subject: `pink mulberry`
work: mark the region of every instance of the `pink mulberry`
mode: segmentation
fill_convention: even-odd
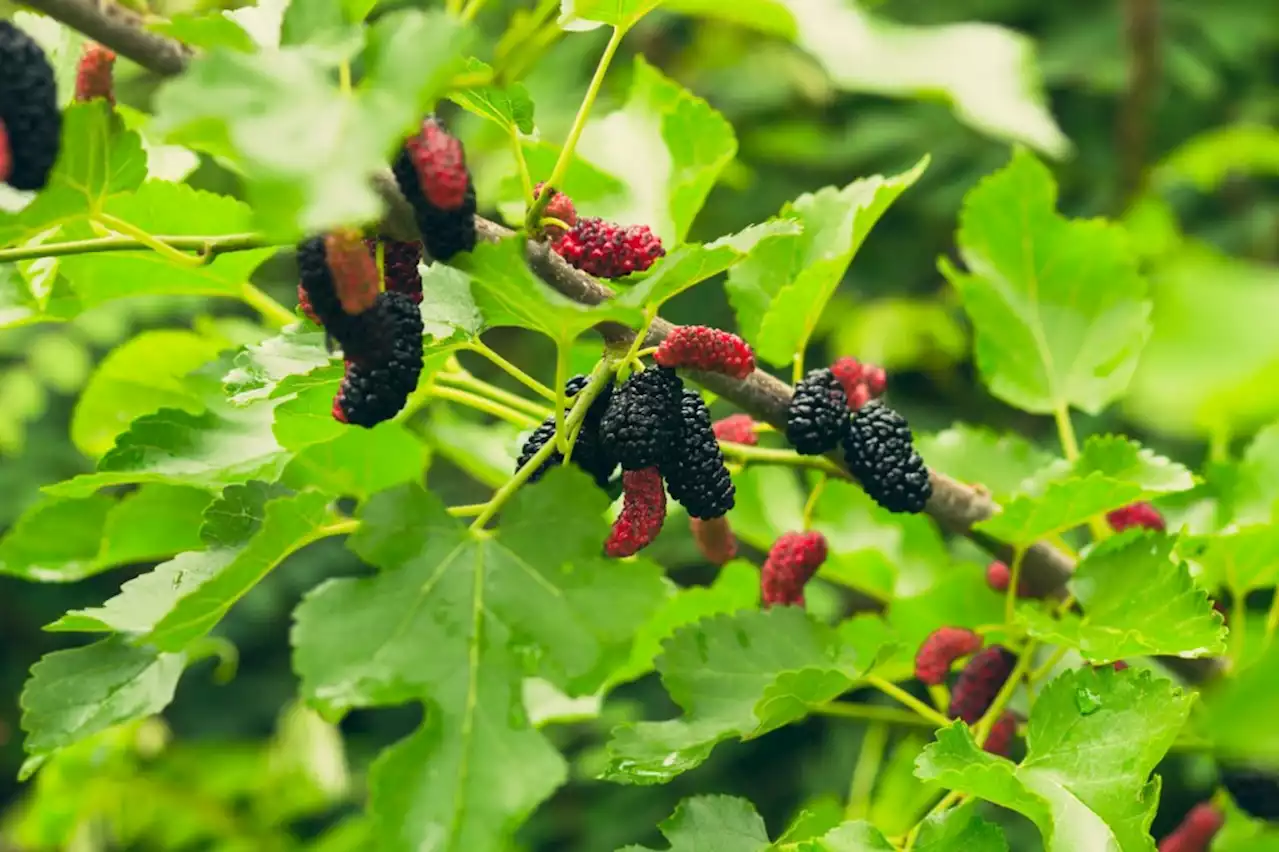
[[[933,631],[923,642],[917,652],[915,659],[915,677],[927,685],[938,685],[943,683],[953,663],[960,658],[974,653],[981,649],[983,641],[980,635],[966,628],[944,626]]]
[[[656,467],[623,472],[623,509],[615,521],[605,547],[606,554],[614,558],[629,556],[644,548],[656,538],[663,525],[666,509],[666,497],[661,477]]]
[[[821,532],[786,532],[775,541],[763,567],[761,578],[762,600],[766,608],[773,605],[804,605],[803,588],[825,561],[827,554],[827,542]]]

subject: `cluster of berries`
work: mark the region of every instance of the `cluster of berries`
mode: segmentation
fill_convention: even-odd
[[[577,269],[597,277],[611,279],[646,270],[665,253],[660,239],[645,225],[622,226],[596,217],[579,216],[571,199],[552,188],[544,214],[569,226],[567,230],[555,224],[544,229],[551,242],[551,249]],[[535,198],[542,193],[543,184],[539,183],[535,190]]]
[[[915,657],[915,675],[922,682],[929,685],[943,684],[955,661],[967,656],[971,657],[961,671],[951,693],[948,715],[973,725],[983,717],[1012,672],[1017,658],[1002,646],[983,647],[983,640],[978,634],[965,628],[944,626],[931,633],[920,646]],[[1003,711],[996,721],[983,745],[984,749],[994,754],[1006,754],[1016,729],[1018,719],[1008,711]]]
[[[354,232],[340,231],[321,237],[312,237],[299,244],[297,253],[300,303],[304,313],[324,327],[328,335],[342,347],[346,373],[333,405],[333,416],[341,422],[369,427],[395,416],[417,384],[422,367],[422,345],[423,325],[416,301],[420,300],[421,282],[414,263],[412,276],[417,279],[417,300],[414,296],[412,280],[404,278],[385,290],[381,289],[379,272],[367,242]],[[396,268],[396,274],[404,277],[408,268]]]
[[[856,411],[872,399],[880,397],[885,391],[887,384],[887,375],[884,369],[878,366],[863,363],[850,356],[844,356],[835,360],[831,365],[831,371],[846,393],[848,409]]]
[[[916,513],[923,510],[932,492],[928,470],[914,447],[910,428],[902,416],[879,401],[869,401],[859,405],[851,415],[851,401],[845,385],[832,368],[818,368],[810,371],[796,386],[787,413],[786,437],[797,452],[804,455],[821,455],[842,446],[847,467],[864,489],[880,506],[892,512]],[[841,371],[847,376],[859,376],[854,390],[863,389],[869,394],[872,386],[862,370],[848,370],[847,365]]]
[[[31,191],[44,188],[60,150],[62,119],[58,106],[54,71],[44,52],[32,38],[9,21],[0,20],[0,180],[15,189]]]

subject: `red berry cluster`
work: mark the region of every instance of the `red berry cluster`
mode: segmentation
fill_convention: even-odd
[[[844,389],[847,399],[848,408],[855,411],[872,399],[877,398],[883,394],[887,385],[887,375],[883,368],[861,362],[851,356],[844,356],[835,360],[831,366],[831,371]]]
[[[574,267],[594,276],[611,279],[646,270],[665,253],[660,239],[645,225],[622,226],[596,217],[583,216],[578,218],[573,228],[550,244],[552,249]]]
[[[744,379],[755,370],[755,362],[753,350],[743,339],[729,332],[704,326],[678,326],[663,340],[654,354],[654,360],[662,366],[674,368],[686,368],[721,373],[737,379]]]
[[[775,541],[762,568],[761,577],[762,602],[766,608],[775,605],[804,605],[804,587],[825,561],[827,554],[827,541],[821,533],[814,531],[785,533]]]
[[[939,685],[943,683],[953,664],[956,660],[974,653],[981,649],[983,645],[982,637],[967,628],[944,626],[932,632],[921,645],[915,657],[915,677],[927,685]]]
[[[736,539],[726,516],[706,520],[690,517],[691,533],[700,552],[712,565],[721,566],[733,559],[737,552]]]
[[[713,423],[713,432],[718,440],[722,442],[754,446],[758,443],[758,436],[755,430],[755,422],[750,415],[743,413],[737,413],[721,419]]]
[[[1114,531],[1119,532],[1135,527],[1139,527],[1161,532],[1165,531],[1166,527],[1164,519],[1158,510],[1148,502],[1137,502],[1109,512],[1106,516],[1108,522]]]
[[[656,466],[623,473],[623,509],[615,521],[605,547],[606,554],[612,557],[631,556],[655,540],[663,525],[666,509],[666,496],[661,475]]]
[[[113,106],[115,102],[113,90],[113,68],[116,56],[113,50],[91,41],[85,43],[78,63],[75,87],[75,100],[85,102],[98,98],[104,98]]]
[[[1216,806],[1209,802],[1203,802],[1192,808],[1176,829],[1159,842],[1158,852],[1208,852],[1212,840],[1225,823],[1225,816]]]

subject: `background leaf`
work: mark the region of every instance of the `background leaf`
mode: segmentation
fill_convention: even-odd
[[[916,447],[930,468],[969,484],[982,483],[997,501],[1003,500],[1018,490],[1024,480],[1050,463],[1052,456],[1017,434],[998,434],[986,428],[957,423],[948,429],[931,435],[921,435]]]

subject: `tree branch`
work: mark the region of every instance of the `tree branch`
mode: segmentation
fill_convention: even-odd
[[[161,74],[171,75],[183,71],[190,56],[184,46],[170,39],[140,31],[138,18],[106,0],[26,0],[26,5],[71,26],[140,65]],[[998,509],[986,495],[932,470],[933,496],[924,510],[949,532],[965,535],[999,558],[1011,559],[1011,547],[973,530],[972,525],[992,515]],[[785,414],[792,388],[773,376],[758,369],[743,381],[716,374],[692,372],[692,379],[780,430],[785,429]],[[591,276],[569,266],[544,243],[528,242],[525,249],[531,269],[557,291],[581,304],[594,305],[612,298],[615,292]],[[1023,560],[1023,578],[1036,594],[1063,594],[1062,587],[1075,568],[1072,559],[1050,545],[1041,541],[1028,549]],[[374,177],[373,184],[387,205],[388,214],[379,228],[385,235],[402,240],[419,240],[413,215],[388,169]],[[1165,662],[1189,680],[1203,680],[1215,672],[1216,660],[1170,660]],[[611,321],[596,328],[611,345],[623,346],[634,340],[633,331]],[[477,238],[494,242],[510,236],[514,232],[492,221],[476,217]],[[644,345],[658,345],[676,326],[659,318],[651,325]],[[842,460],[833,454],[832,459],[848,475]]]

